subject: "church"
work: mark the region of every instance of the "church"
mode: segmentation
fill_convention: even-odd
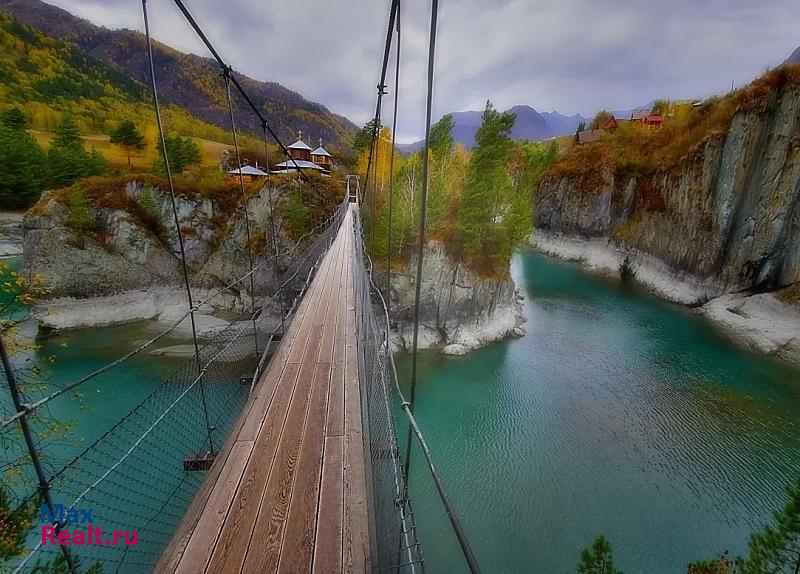
[[[291,158],[274,166],[272,173],[279,174],[292,172],[296,172],[298,168],[318,171],[324,176],[330,176],[331,171],[333,164],[333,159],[330,153],[323,147],[321,137],[319,140],[319,146],[314,150],[302,140],[302,132],[299,132],[297,141],[287,147]]]

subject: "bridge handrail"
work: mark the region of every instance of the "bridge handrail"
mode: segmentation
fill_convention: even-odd
[[[430,448],[415,418],[410,404],[401,389],[393,354],[390,347],[390,339],[391,327],[387,304],[383,294],[374,282],[372,260],[364,248],[363,231],[359,217],[354,217],[355,233],[361,236],[361,240],[358,244],[360,252],[355,254],[359,258],[369,284],[370,291],[369,295],[374,294],[383,316],[384,323],[383,340],[374,342],[384,350],[389,368],[389,377],[392,381],[394,389],[400,401],[400,406],[403,411],[408,423],[422,450],[428,470],[432,478],[439,497],[446,512],[462,552],[471,572],[476,573],[480,572],[475,555],[442,480],[436,468]],[[400,479],[403,483],[403,492],[399,494],[400,498],[409,504],[407,477],[401,476]],[[364,263],[364,259],[368,264],[368,268]],[[361,302],[356,298],[357,305]]]

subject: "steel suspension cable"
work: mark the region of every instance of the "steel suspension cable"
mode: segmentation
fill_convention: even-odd
[[[420,197],[420,210],[417,255],[417,262],[415,280],[414,321],[412,344],[412,366],[410,384],[410,397],[409,406],[412,413],[414,409],[416,395],[418,351],[419,316],[421,293],[421,282],[427,220],[428,166],[429,144],[431,125],[434,70],[435,43],[438,14],[438,0],[432,0],[428,57],[425,136],[422,160],[422,187]],[[405,464],[405,472],[407,480],[406,489],[408,489],[408,475],[412,443],[412,430],[409,426]]]
[[[419,319],[421,292],[421,283],[427,221],[428,161],[432,115],[432,98],[434,79],[435,46],[438,17],[438,0],[432,0],[431,11],[427,77],[426,118],[422,170],[422,186],[420,202],[420,223],[415,282],[414,321],[412,348],[412,366],[409,401],[402,400],[402,406],[407,415],[409,423],[405,464],[406,490],[407,495],[409,480],[409,468],[412,444],[412,433],[416,435],[434,480],[438,492],[446,508],[448,516],[471,572],[475,574],[480,572],[477,562],[458,518],[454,511],[435,468],[430,451],[415,420],[414,414],[417,380]]]
[[[374,116],[369,158],[365,178],[365,193],[369,193],[369,186],[370,176],[373,160],[373,152],[376,144],[376,140],[379,135],[382,99],[385,94],[385,84],[392,39],[394,33],[395,21],[397,14],[399,4],[399,0],[392,0],[390,11],[384,50],[380,79],[377,88],[377,93],[376,110]]]
[[[318,190],[311,179],[306,175],[295,159],[291,155],[285,145],[274,130],[269,125],[266,118],[261,112],[233,74],[229,72],[231,82],[251,109],[257,116],[261,124],[270,134],[285,154],[292,162],[300,177],[313,184],[312,188],[316,194],[329,204],[334,203]],[[194,18],[188,10],[182,0],[173,0],[190,25],[218,63],[223,72],[233,70],[222,58]]]
[[[247,240],[247,252],[250,272],[251,272],[249,280],[250,286],[251,308],[251,316],[253,328],[254,343],[256,352],[258,355],[258,342],[255,311],[255,302],[254,263],[252,249],[252,241],[250,220],[248,210],[248,200],[245,188],[240,149],[239,145],[230,86],[230,69],[228,68],[223,73],[223,77],[230,117],[232,134],[233,138],[238,170],[238,176]]]
[[[391,148],[390,152],[389,173],[389,191],[387,245],[387,273],[386,284],[387,304],[391,302],[391,263],[393,210],[394,182],[394,164],[396,139],[399,93],[400,65],[401,47],[401,9],[400,0],[398,0],[397,6],[396,25],[396,51],[395,74]],[[387,313],[389,309],[387,306]]]
[[[174,185],[171,170],[158,97],[157,85],[147,7],[147,0],[142,0],[142,4],[147,48],[151,79],[151,84],[160,142],[170,193],[171,203],[175,226],[179,245],[184,283],[187,295],[190,312],[192,335],[195,352],[195,358],[198,370],[201,370],[200,354],[197,336],[194,306],[189,278],[183,235],[181,230]],[[209,450],[213,452],[213,445],[204,388],[201,380],[200,389],[209,446]]]

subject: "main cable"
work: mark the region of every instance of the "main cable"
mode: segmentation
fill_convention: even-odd
[[[268,123],[266,118],[261,112],[239,82],[234,75],[230,72],[232,69],[222,58],[194,18],[188,10],[182,0],[173,0],[178,8],[217,62],[224,74],[227,70],[231,82],[251,109],[257,116],[262,126],[266,129],[276,142],[284,153],[292,162],[300,177],[311,183],[314,191],[318,196],[331,205],[333,202],[318,190],[311,179],[306,175],[295,159],[291,155],[287,147]]]
[[[201,367],[200,353],[198,344],[193,300],[186,261],[185,247],[178,213],[175,190],[171,170],[158,97],[157,86],[147,8],[147,0],[142,0],[144,22],[152,89],[159,136],[170,193],[174,221],[179,244],[184,282],[189,304],[193,342],[195,351],[195,358],[198,371]],[[209,451],[213,452],[213,445],[204,388],[201,380],[200,387],[209,447]]]
[[[389,194],[388,215],[387,248],[387,273],[386,286],[387,302],[390,306],[391,296],[391,264],[392,236],[394,177],[394,164],[396,139],[399,93],[400,65],[401,45],[401,9],[400,0],[398,0],[397,6],[396,27],[396,36],[397,38],[396,49],[395,77],[392,128],[392,134],[389,169]]]
[[[377,89],[378,93],[377,98],[375,115],[373,121],[370,149],[367,168],[365,176],[365,194],[369,192],[369,182],[373,158],[373,152],[376,144],[376,140],[379,134],[382,101],[382,97],[386,94],[385,89],[385,83],[392,40],[399,3],[399,0],[392,0],[383,56],[381,74]]]

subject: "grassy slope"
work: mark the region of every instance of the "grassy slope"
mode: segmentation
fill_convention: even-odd
[[[677,112],[674,117],[666,119],[663,128],[659,130],[648,130],[626,122],[612,135],[606,134],[600,142],[586,145],[573,145],[547,171],[544,179],[559,178],[569,178],[580,181],[582,193],[591,193],[600,189],[603,180],[602,173],[604,168],[612,170],[617,175],[650,175],[663,170],[672,170],[687,161],[691,161],[710,139],[726,135],[735,113],[761,110],[778,91],[789,85],[800,86],[800,65],[784,65],[761,76],[748,85],[732,92],[723,97],[711,98],[698,107],[688,107]]]

